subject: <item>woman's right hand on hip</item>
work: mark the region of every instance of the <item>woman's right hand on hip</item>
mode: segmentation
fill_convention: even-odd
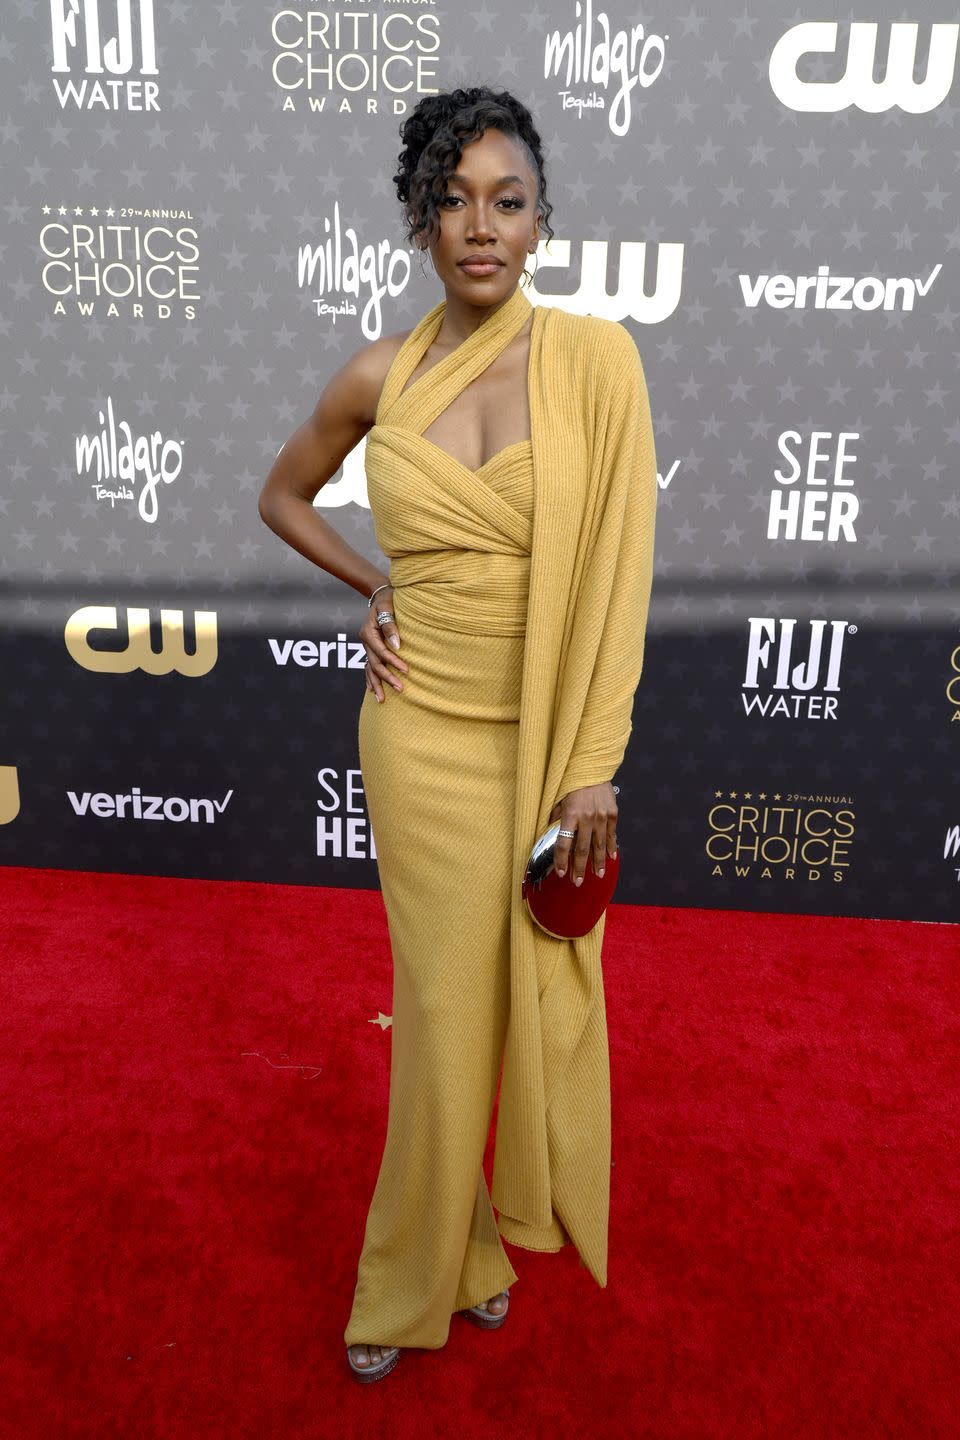
[[[376,617],[378,613],[389,611],[393,614],[393,588],[380,589],[359,632],[359,636],[367,652],[367,659],[364,669],[366,688],[373,690],[378,702],[383,700],[383,684],[388,683],[399,691],[403,689],[402,683],[393,673],[392,666],[408,674],[409,666],[395,653],[400,645],[400,635],[394,619],[387,620],[381,625],[377,624]]]

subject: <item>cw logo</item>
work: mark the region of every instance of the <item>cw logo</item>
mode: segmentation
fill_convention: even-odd
[[[826,82],[801,81],[796,72],[797,61],[806,54],[836,54],[838,22],[802,22],[786,32],[775,45],[769,60],[769,79],[775,95],[786,106],[797,111],[831,113],[853,106],[867,113],[881,113],[897,106],[909,114],[929,113],[945,99],[953,83],[960,25],[953,23],[932,23],[925,77],[919,84],[913,78],[916,56],[918,23],[892,22],[884,79],[874,80],[878,26],[876,22],[851,22],[845,70],[840,80]]]
[[[6,824],[12,822],[19,813],[21,805],[17,770],[15,766],[0,765],[0,824]]]
[[[152,675],[163,675],[173,671],[192,678],[207,674],[216,663],[218,654],[216,612],[194,611],[195,643],[193,653],[187,653],[184,642],[184,616],[182,610],[160,609],[161,647],[159,653],[152,648],[150,632],[150,613],[148,609],[131,607],[126,610],[126,646],[121,649],[94,649],[89,642],[90,635],[97,631],[111,633],[115,638],[119,630],[117,608],[112,606],[86,606],[75,612],[67,621],[64,636],[68,653],[83,668],[99,673],[122,674],[140,670]]]
[[[677,308],[681,292],[684,244],[663,242],[656,247],[656,272],[652,294],[644,289],[647,242],[620,242],[617,269],[617,292],[611,296],[607,290],[608,242],[584,240],[582,244],[579,283],[573,294],[538,294],[535,285],[528,286],[527,294],[535,303],[537,299],[571,313],[594,315],[619,322],[628,317],[645,324],[655,324],[672,315]],[[550,240],[555,252],[548,255],[544,242],[538,249],[538,268],[570,268],[570,241]]]

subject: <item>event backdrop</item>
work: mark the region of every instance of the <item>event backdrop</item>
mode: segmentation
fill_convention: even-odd
[[[358,0],[276,5],[256,0],[7,0],[1,24],[3,203],[2,713],[0,812],[4,863],[372,888],[378,880],[357,755],[365,600],[290,550],[259,521],[257,494],[278,452],[336,370],[367,341],[411,327],[442,295],[405,243],[393,185],[401,123],[421,94],[483,82],[513,90],[531,109],[544,140],[555,240],[540,248],[532,301],[619,320],[638,341],[652,398],[659,474],[655,577],[645,666],[620,783],[625,868],[617,898],[635,902],[943,920],[960,917],[960,672],[958,332],[958,23],[927,3],[803,9],[738,0],[659,5]],[[366,497],[362,443],[316,502],[351,543],[381,565]]]

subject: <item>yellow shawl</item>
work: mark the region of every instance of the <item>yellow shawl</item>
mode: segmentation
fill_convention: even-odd
[[[614,778],[631,732],[634,694],[640,679],[651,582],[657,483],[650,410],[640,357],[629,331],[615,322],[539,304],[533,317],[528,378],[534,476],[534,513],[519,732],[511,923],[511,1004],[499,1103],[492,1194],[504,1238],[531,1249],[556,1249],[567,1234],[599,1285],[606,1283],[610,1172],[610,1098],[608,1049],[600,955],[604,921],[577,941],[555,940],[533,925],[521,896],[521,881],[533,841],[547,825],[555,803],[571,790]],[[418,396],[418,429],[421,433],[518,333],[535,307],[520,288],[472,334],[438,362],[427,415]],[[389,414],[390,442],[404,451],[402,378],[394,363],[378,404],[377,425]],[[422,357],[439,330],[446,306],[443,300],[427,313],[403,343]],[[446,520],[456,527],[456,506]]]

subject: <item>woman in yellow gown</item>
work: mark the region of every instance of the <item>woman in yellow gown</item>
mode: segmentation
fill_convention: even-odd
[[[366,687],[358,723],[360,759],[390,934],[394,971],[389,1108],[383,1157],[368,1215],[346,1341],[351,1372],[367,1382],[390,1372],[404,1347],[440,1348],[458,1311],[488,1328],[504,1323],[515,1272],[501,1241],[544,1252],[572,1241],[597,1284],[606,1284],[610,1152],[609,1067],[600,957],[603,920],[582,940],[556,940],[535,927],[520,900],[520,881],[533,840],[556,817],[570,836],[558,846],[556,866],[578,884],[589,856],[598,871],[617,848],[613,777],[626,746],[642,659],[652,568],[656,473],[647,394],[634,341],[619,323],[531,304],[518,283],[548,221],[540,141],[529,113],[512,95],[482,89],[424,98],[406,123],[398,186],[418,249],[428,249],[446,295],[406,336],[377,342],[328,389],[323,462],[316,437],[293,436],[264,487],[260,514],[283,538],[368,595]],[[368,397],[366,473],[376,536],[391,565],[387,580],[332,534],[323,542],[295,504],[312,498],[305,468],[336,470],[332,416],[349,391]],[[492,1197],[481,1166],[499,1079],[500,1097]]]

